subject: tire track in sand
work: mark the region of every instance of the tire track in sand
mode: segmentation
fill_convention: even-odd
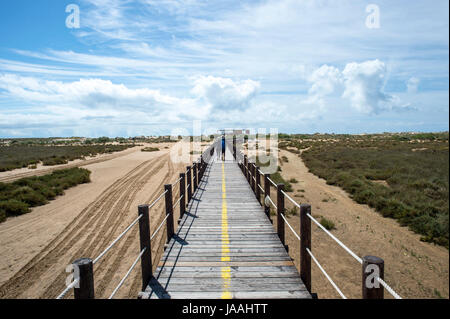
[[[134,242],[136,247],[131,252],[132,256],[137,255],[139,251],[139,242],[136,236],[138,228],[134,227],[98,262],[94,267],[95,283],[95,293],[97,298],[106,298],[105,290],[118,284],[112,280],[120,265],[127,264],[126,254]],[[121,213],[130,211],[131,206],[137,194],[156,172],[161,171],[165,171],[164,167],[166,160],[153,165],[151,170],[140,178],[135,180],[129,191],[117,201],[115,206],[110,215],[109,219],[99,231],[98,238],[102,238],[101,233],[108,232],[109,236],[104,238],[96,254],[91,256],[96,256],[104,250],[128,224],[130,224],[137,216],[133,213],[128,220],[124,221],[121,217]],[[68,274],[62,271],[41,297],[46,298],[55,298],[64,287],[65,279]],[[163,182],[171,172],[166,172],[153,193],[158,195],[161,191]],[[81,249],[73,256],[88,256],[85,248]],[[152,180],[152,184],[156,184],[156,180]],[[95,238],[91,244],[95,244]]]
[[[55,272],[59,273],[64,270],[65,266],[73,261],[73,257],[77,258],[81,255],[74,255],[68,251],[74,251],[74,247],[79,244],[83,245],[76,252],[86,253],[90,252],[89,256],[95,251],[100,251],[99,244],[107,241],[107,238],[111,238],[114,233],[108,230],[112,219],[107,219],[108,221],[103,228],[103,232],[98,231],[105,219],[105,217],[123,196],[123,194],[127,195],[136,183],[136,180],[141,180],[149,177],[150,174],[142,174],[143,171],[151,171],[152,166],[159,162],[164,161],[164,156],[144,162],[133,169],[106,189],[98,198],[86,207],[71,224],[66,227],[50,244],[39,253],[15,275],[0,288],[0,298],[17,298],[23,294],[35,297],[41,294],[27,293],[35,286],[36,290],[48,289],[49,283],[53,281]],[[100,243],[97,239],[106,232],[110,234]],[[116,214],[120,221],[121,219],[121,214]]]

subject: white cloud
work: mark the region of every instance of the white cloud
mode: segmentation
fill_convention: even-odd
[[[384,83],[387,70],[385,64],[377,59],[360,63],[355,62],[347,64],[342,73],[344,78],[345,89],[342,97],[350,99],[352,107],[361,112],[366,113],[377,113],[383,110],[393,100],[392,96],[383,92]]]
[[[252,80],[237,81],[227,78],[219,78],[211,76],[199,76],[193,82],[192,97],[179,98],[147,88],[130,88],[123,84],[115,84],[108,80],[96,79],[81,79],[73,82],[47,81],[32,77],[24,77],[12,74],[0,74],[0,97],[5,96],[27,103],[27,111],[21,113],[0,111],[1,118],[0,126],[9,127],[13,122],[19,125],[21,121],[26,119],[26,125],[33,127],[39,123],[43,126],[53,123],[90,124],[94,121],[101,123],[106,120],[110,123],[122,123],[129,124],[145,122],[150,123],[176,123],[189,121],[197,119],[206,120],[214,120],[221,110],[226,111],[234,111],[235,119],[242,120],[248,120],[254,116],[246,112],[250,103],[260,87],[260,83]]]
[[[88,106],[92,108],[105,107],[109,108],[120,107],[134,107],[145,108],[149,111],[153,111],[164,106],[179,104],[183,100],[162,94],[157,90],[151,90],[146,88],[140,89],[131,89],[122,84],[113,84],[110,80],[94,79],[82,79],[73,82],[47,81],[31,77],[23,77],[11,74],[4,74],[0,76],[0,88],[5,90],[11,95],[17,98],[31,102],[42,102],[63,104],[81,106]]]
[[[309,97],[301,103],[318,107],[322,110],[325,106],[327,97],[333,94],[341,94],[342,98],[348,99],[352,108],[361,113],[372,114],[392,110],[397,111],[411,109],[410,104],[403,103],[398,96],[392,95],[384,92],[387,70],[386,65],[381,61],[379,59],[366,61],[361,63],[353,62],[347,64],[342,72],[337,68],[332,66],[324,65],[315,70],[308,78],[308,82],[313,83],[308,91]]]
[[[306,102],[304,103],[313,105],[315,104],[321,108],[325,106],[324,98],[329,95],[340,89],[342,85],[342,75],[340,71],[336,67],[324,65],[314,71],[308,78],[308,82],[312,84],[308,92],[310,96]]]
[[[194,86],[192,93],[196,95],[198,98],[203,99],[213,107],[211,108],[228,110],[241,109],[247,106],[250,100],[257,94],[260,87],[260,83],[249,79],[244,81],[234,81],[228,78],[215,77],[211,76],[200,76],[195,79]]]
[[[411,77],[407,82],[407,92],[410,93],[417,93],[419,84],[420,83],[420,79],[416,77]]]

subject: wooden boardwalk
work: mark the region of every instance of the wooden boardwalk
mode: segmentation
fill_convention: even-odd
[[[146,290],[139,294],[140,298],[162,299],[235,298],[312,298],[302,282],[298,272],[273,227],[256,198],[242,172],[234,161],[219,161],[215,159],[210,164],[193,197],[175,235],[169,242],[162,258]],[[232,159],[232,154],[227,151],[227,159]]]

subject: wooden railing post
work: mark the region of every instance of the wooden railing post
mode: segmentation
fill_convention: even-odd
[[[250,168],[251,166],[251,185],[254,193],[256,196],[256,183],[255,178],[256,180],[255,169],[255,163],[252,162]]]
[[[311,219],[307,215],[311,215],[311,206],[308,204],[301,204],[300,207],[300,276],[308,291],[311,292],[311,257],[307,251],[308,248],[311,252]]]
[[[193,191],[194,193],[197,189],[198,185],[198,177],[197,173],[198,169],[197,168],[198,164],[199,163],[195,162],[193,164]]]
[[[180,221],[183,217],[185,212],[186,206],[186,188],[185,173],[180,173],[180,185],[179,183],[180,191],[180,205],[179,203],[180,209]]]
[[[94,284],[93,263],[92,259],[88,258],[80,258],[82,259],[74,260],[73,265],[74,269],[78,275],[79,282],[78,283],[78,288],[74,287],[74,299],[95,299]]]
[[[256,184],[256,197],[259,203],[261,204],[261,199],[260,182],[260,169],[257,165],[255,168]]]
[[[236,161],[236,135],[233,135],[233,156]]]
[[[192,197],[192,187],[191,170],[191,166],[187,166],[187,173],[186,171],[187,177],[187,196],[188,194],[187,200],[187,204],[189,203]]]
[[[282,214],[284,214],[284,194],[281,192],[284,191],[284,184],[278,184],[277,187],[277,231],[280,239],[283,245],[286,246],[285,243],[285,225],[284,221],[282,217]]]
[[[264,175],[264,198],[266,198],[268,195],[270,198],[270,185],[269,176],[271,176],[267,173],[265,174]],[[271,222],[272,224],[273,222],[270,215],[270,203],[269,205],[265,205],[265,213]],[[264,201],[265,204],[265,199]]]
[[[145,247],[145,251],[141,257],[142,283],[142,290],[144,291],[149,283],[152,276],[152,258],[151,251],[150,230],[149,207],[148,205],[140,205],[138,208],[138,216],[142,215],[139,221],[140,245],[141,252]]]
[[[200,161],[199,178],[199,183],[200,183],[203,177],[205,165],[205,163],[203,159],[203,156],[200,157]]]
[[[248,178],[248,182],[250,185],[251,187],[251,180],[252,182],[251,178],[252,174],[251,173],[251,163],[249,159],[247,159],[247,166]]]
[[[244,174],[247,180],[249,181],[248,174],[248,160],[247,155],[244,155]]]
[[[167,229],[167,242],[169,242],[172,237],[174,233],[174,222],[173,209],[172,188],[172,184],[168,184],[164,186],[166,192],[165,195],[166,217],[168,215],[166,223]]]
[[[374,256],[363,256],[362,273],[362,295],[363,299],[384,299],[384,289],[382,285],[378,281],[376,278],[378,277],[384,280],[384,260],[378,257]]]

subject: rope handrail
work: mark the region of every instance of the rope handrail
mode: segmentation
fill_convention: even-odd
[[[345,250],[360,263],[362,264],[363,262],[361,258],[359,257],[331,233],[315,219],[309,214],[306,215],[317,225],[328,235],[334,240]]]
[[[270,177],[268,177],[269,182],[272,183],[273,186],[276,187],[277,187],[277,184],[270,179]]]
[[[58,295],[56,299],[61,299],[79,282],[79,279],[75,279],[72,283],[65,288],[60,294],[61,295]]]
[[[166,191],[164,191],[156,200],[155,199],[151,205],[149,205],[149,209],[153,207],[168,191],[167,189]]]
[[[318,267],[326,277],[339,294],[343,299],[347,299],[347,298],[341,291],[331,278],[326,272],[320,264],[315,257],[307,247],[306,250],[309,254]]]
[[[376,278],[379,283],[396,299],[402,299],[386,282],[379,277]]]
[[[299,204],[290,197],[287,193],[282,190],[281,192],[285,195],[284,196],[288,198],[296,207],[300,208],[300,204]]]
[[[173,206],[173,209],[179,204],[184,195],[181,195],[177,201]]]
[[[113,246],[132,228],[140,219],[143,215],[141,213],[133,222],[107,247],[98,257],[93,260],[93,264],[95,265]]]
[[[273,206],[276,210],[277,208],[277,207],[270,197],[271,196],[269,196],[264,197],[269,200],[269,201]]]
[[[117,292],[123,284],[130,274],[147,248],[148,247],[144,247],[132,265],[129,269],[125,276],[122,279],[112,293],[108,299],[112,299]]]
[[[287,220],[284,215],[285,214],[281,214],[281,216],[290,229],[300,242],[301,239],[300,238],[292,227]]]
[[[181,177],[175,181],[172,185],[172,187],[176,186],[181,180],[182,178]]]
[[[152,235],[150,239],[150,241],[151,241],[161,228],[164,223],[170,215],[168,213],[166,216],[155,231]]]
[[[264,189],[261,187],[262,186],[258,184],[259,189],[264,193],[265,193]]]

